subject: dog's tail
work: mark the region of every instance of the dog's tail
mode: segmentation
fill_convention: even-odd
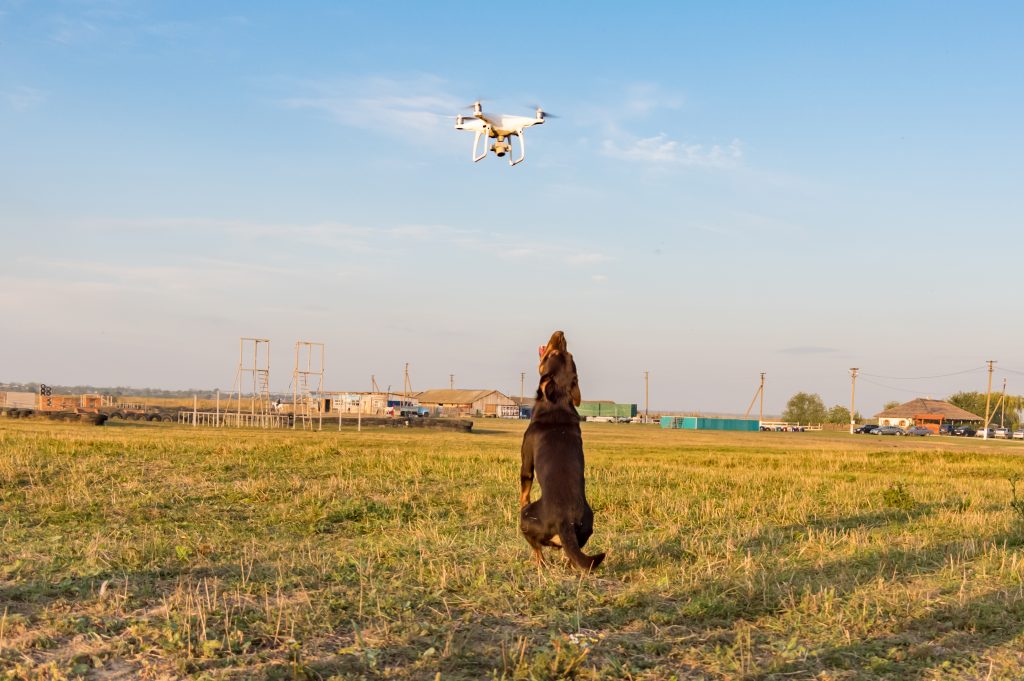
[[[598,567],[605,557],[605,553],[597,554],[593,556],[588,556],[581,551],[575,532],[570,521],[564,519],[559,528],[559,537],[561,541],[563,549],[567,555],[578,568],[586,572],[589,572]]]

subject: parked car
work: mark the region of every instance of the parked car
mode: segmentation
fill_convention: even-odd
[[[987,432],[987,438],[992,439],[995,437],[995,428],[990,428],[986,429],[984,428],[980,428],[975,431],[975,437],[986,437],[986,430]]]
[[[1014,439],[1019,439],[1024,440],[1024,428],[1021,428],[1013,432],[1012,437]]]
[[[872,434],[879,435],[891,435],[902,436],[907,433],[901,428],[897,426],[882,426],[872,431]]]
[[[871,433],[881,427],[876,424],[863,424],[863,425],[856,427],[853,432],[860,434],[866,434]]]
[[[954,430],[958,427],[953,424],[949,423],[942,423],[939,428],[938,434],[943,435],[955,435]]]
[[[1009,428],[1002,427],[998,427],[994,429],[994,437],[1006,439],[1010,439],[1012,434]]]
[[[958,436],[972,437],[977,433],[977,429],[974,428],[968,425],[961,425],[956,427],[953,431],[953,435]]]
[[[927,436],[932,434],[931,430],[923,426],[913,426],[907,430],[905,434],[909,436]]]

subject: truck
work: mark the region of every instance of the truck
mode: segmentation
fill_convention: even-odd
[[[178,411],[192,411],[186,408],[164,408],[148,406],[143,403],[129,402],[118,402],[103,409],[111,419],[155,421],[163,421],[168,422],[177,421]]]
[[[38,403],[36,394],[32,392],[24,392],[8,391],[6,392],[0,392],[0,413],[9,417],[16,418],[30,415],[36,410]]]
[[[39,387],[39,393],[10,391],[0,392],[0,414],[12,418],[21,418],[33,416],[45,416],[54,420],[81,420],[101,424],[106,421],[109,415],[103,411],[104,396],[89,394],[79,396],[71,395],[54,395],[52,387],[44,384]]]
[[[20,418],[32,416],[46,416],[52,419],[71,419],[75,417],[99,423],[112,419],[159,421],[176,421],[179,408],[165,408],[149,406],[141,403],[123,402],[115,402],[114,396],[97,394],[67,395],[54,394],[51,386],[41,384],[38,392],[0,391],[0,414],[12,418]]]
[[[404,399],[388,399],[384,412],[386,416],[403,417],[426,417],[431,416],[431,410],[410,400]]]

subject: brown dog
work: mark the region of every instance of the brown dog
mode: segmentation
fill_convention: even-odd
[[[575,363],[567,348],[563,332],[556,331],[542,351],[539,369],[541,377],[531,421],[524,435],[521,452],[522,456],[520,506],[520,526],[539,563],[543,563],[542,546],[560,546],[578,568],[588,572],[597,567],[605,557],[604,553],[589,557],[581,551],[592,533],[593,513],[585,497],[584,456],[577,407],[581,399]],[[542,492],[541,498],[530,504],[530,493],[535,473]]]

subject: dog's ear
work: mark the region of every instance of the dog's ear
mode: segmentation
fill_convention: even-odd
[[[540,392],[546,400],[553,403],[557,401],[558,395],[557,385],[555,381],[548,378],[543,380],[540,385]]]
[[[542,356],[538,366],[538,372],[542,377],[549,376],[553,373],[552,367],[555,361],[561,354],[560,350],[547,348]]]

